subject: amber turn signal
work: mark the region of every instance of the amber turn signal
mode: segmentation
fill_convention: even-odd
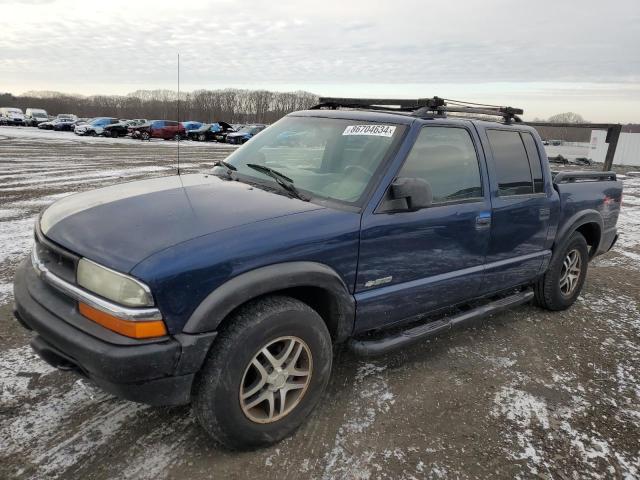
[[[165,325],[162,320],[153,320],[147,321],[143,320],[133,321],[124,320],[111,315],[81,302],[79,304],[79,311],[82,315],[108,329],[128,337],[141,339],[165,336],[167,333]]]

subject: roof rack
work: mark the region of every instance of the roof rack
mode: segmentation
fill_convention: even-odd
[[[368,99],[323,97],[319,98],[319,103],[310,109],[329,109],[348,108],[389,111],[407,112],[414,116],[425,118],[446,118],[448,113],[461,113],[465,114],[495,116],[502,117],[506,123],[513,121],[518,122],[522,121],[518,115],[523,115],[523,110],[518,108],[474,103],[441,98],[436,96],[431,98],[407,99]]]

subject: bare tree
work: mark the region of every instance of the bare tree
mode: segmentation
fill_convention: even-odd
[[[567,112],[561,113],[549,117],[548,122],[555,123],[587,123],[581,115],[573,112]]]
[[[81,117],[111,116],[122,118],[172,119],[181,121],[188,120],[196,120],[207,122],[222,120],[232,123],[256,122],[271,123],[292,111],[306,109],[318,102],[318,97],[311,93],[302,91],[283,93],[260,90],[224,89],[222,90],[201,90],[180,93],[180,106],[178,115],[178,92],[170,90],[139,90],[124,96],[116,95],[99,95],[89,96],[73,95],[56,92],[30,92],[21,96],[14,96],[8,93],[0,94],[0,106],[14,106],[20,108],[44,108],[49,114],[74,113]]]

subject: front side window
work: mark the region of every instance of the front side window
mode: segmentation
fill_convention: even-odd
[[[422,129],[405,162],[397,177],[412,178],[419,178],[428,182],[432,190],[434,203],[442,203],[460,201],[482,197],[482,186],[477,155],[469,132],[465,128],[430,126]]]
[[[398,142],[407,127],[390,123],[385,125],[358,120],[327,118],[287,116],[266,129],[231,155],[226,161],[236,167],[238,175],[249,177],[261,182],[274,183],[273,178],[247,165],[255,164],[271,168],[293,180],[295,187],[312,198],[322,198],[355,205],[360,202],[387,155]]]
[[[488,130],[487,133],[493,155],[497,178],[499,195],[503,196],[529,194],[533,194],[533,181],[528,159],[522,139],[519,132],[515,131],[499,130]]]

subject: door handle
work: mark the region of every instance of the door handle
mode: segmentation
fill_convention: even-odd
[[[491,214],[487,212],[483,212],[478,215],[475,222],[476,224],[476,229],[482,229],[487,228],[491,226]]]

